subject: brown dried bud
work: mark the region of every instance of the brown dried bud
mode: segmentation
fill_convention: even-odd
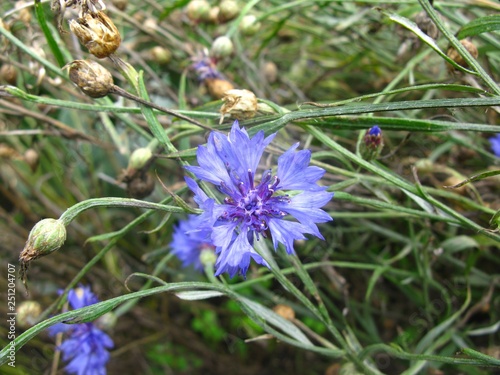
[[[222,122],[226,114],[228,114],[233,118],[238,120],[242,120],[247,119],[254,117],[257,112],[258,103],[257,98],[254,93],[248,90],[241,90],[236,89],[227,91],[223,99],[224,103],[220,110],[222,116],[220,121]]]
[[[114,85],[111,73],[97,62],[90,60],[75,60],[67,65],[69,68],[69,77],[73,83],[74,83],[87,95],[93,98],[98,98],[103,97],[110,93]]]
[[[228,81],[223,79],[217,78],[208,78],[205,80],[205,84],[211,97],[215,99],[222,99],[227,91],[234,89],[234,86]]]
[[[468,68],[468,65],[464,59],[458,52],[455,48],[451,47],[450,47],[447,52],[447,56],[454,61],[459,65],[465,68]],[[476,46],[468,39],[464,39],[460,41],[460,42],[475,59],[478,57],[478,51]],[[450,65],[449,64],[449,68],[453,70],[454,68]]]
[[[0,69],[0,80],[5,82],[11,85],[16,85],[17,81],[17,71],[13,65],[9,64],[3,64],[1,68]]]
[[[288,305],[278,304],[273,309],[273,311],[282,317],[287,320],[291,320],[295,319],[295,313],[293,309],[289,306]]]
[[[112,3],[115,7],[121,11],[124,11],[126,8],[128,4],[128,0],[112,0]]]
[[[266,79],[269,83],[273,83],[276,82],[278,75],[278,70],[277,66],[274,62],[270,61],[269,61],[264,64],[263,68],[263,72]]]
[[[426,34],[430,37],[436,40],[439,35],[439,30],[433,20],[428,16],[427,12],[423,11],[421,11],[416,15],[415,20],[416,23],[419,28]]]
[[[31,149],[26,150],[23,156],[24,160],[29,166],[32,172],[35,172],[38,166],[40,157],[39,156],[38,152],[36,150],[29,148]]]
[[[121,37],[119,31],[109,17],[104,13],[100,11],[94,13],[86,13],[82,17],[75,20],[74,19],[69,22],[70,29],[78,38],[80,42],[88,48],[89,52],[98,58],[104,58],[109,56],[117,50],[121,42]]]
[[[128,181],[126,191],[130,197],[138,199],[142,199],[148,196],[153,192],[155,185],[155,181],[152,176],[148,173],[137,173],[132,180]]]

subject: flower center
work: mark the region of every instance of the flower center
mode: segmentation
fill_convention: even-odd
[[[226,220],[239,222],[241,230],[245,229],[252,230],[265,237],[265,232],[268,228],[268,220],[271,218],[281,218],[288,213],[279,208],[284,203],[290,203],[290,198],[286,195],[274,196],[275,190],[279,183],[279,178],[274,176],[271,184],[271,171],[267,171],[263,174],[261,182],[256,187],[254,184],[253,173],[248,170],[249,183],[246,187],[244,182],[239,182],[238,186],[241,196],[237,197],[233,195],[225,198],[225,203],[232,206],[232,210],[225,211],[221,218]]]

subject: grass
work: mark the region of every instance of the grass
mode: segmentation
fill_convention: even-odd
[[[61,249],[32,263],[28,272],[29,296],[25,295],[18,276],[16,308],[28,300],[38,302],[44,311],[35,317],[37,325],[17,319],[15,368],[8,366],[8,330],[0,326],[0,363],[5,374],[63,373],[64,363],[54,355],[56,343],[43,330],[56,322],[85,319],[91,321],[111,311],[117,319],[108,332],[115,342],[107,373],[202,374],[489,374],[500,373],[499,338],[499,175],[500,158],[492,153],[488,139],[500,131],[499,49],[500,7],[493,1],[336,1],[240,1],[237,17],[224,23],[195,22],[186,15],[187,1],[129,1],[121,11],[118,2],[107,1],[107,13],[120,30],[122,44],[112,59],[97,60],[111,72],[117,88],[169,110],[169,114],[115,94],[93,100],[71,84],[65,64],[91,55],[69,32],[60,33],[48,2],[0,5],[0,221],[2,269],[15,265],[32,226],[45,217],[61,218],[67,226],[67,240]],[[312,150],[312,164],[327,170],[321,183],[336,195],[325,208],[334,221],[320,226],[325,242],[312,237],[295,243],[296,257],[272,252],[268,241],[259,241],[256,251],[272,255],[271,269],[252,264],[246,278],[214,278],[211,268],[204,275],[182,267],[169,248],[175,223],[185,217],[184,212],[197,207],[185,186],[183,166],[195,164],[196,146],[205,143],[209,129],[226,132],[233,121],[219,122],[222,101],[214,96],[210,82],[200,82],[190,65],[222,34],[232,38],[234,53],[217,61],[217,69],[234,87],[253,91],[267,110],[241,122],[251,134],[279,132],[269,149],[271,163],[293,143]],[[64,312],[64,298],[56,290],[72,288],[79,283],[90,285],[102,302],[79,310]],[[364,132],[375,124],[383,130],[384,149],[375,161],[361,157]],[[130,156],[137,148],[149,148],[155,157],[135,176],[128,167]],[[261,27],[252,35],[245,35],[240,27],[245,15],[255,15]],[[470,37],[479,52],[476,59],[456,37]],[[467,64],[465,68],[447,57],[452,46]],[[137,190],[134,180],[151,184],[149,194]],[[430,23],[439,33],[435,40],[425,33]],[[284,304],[293,310],[294,317],[279,315]],[[0,289],[7,300],[8,279],[1,279]],[[194,120],[194,124],[170,115],[173,111]],[[459,188],[448,188],[470,178],[470,182]],[[7,314],[7,302],[0,305],[1,314]],[[157,46],[167,58],[159,59]]]

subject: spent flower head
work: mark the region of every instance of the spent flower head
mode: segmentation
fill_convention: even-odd
[[[226,272],[232,277],[238,273],[245,275],[250,264],[250,259],[267,266],[266,262],[253,248],[254,240],[271,236],[275,251],[279,243],[283,244],[289,254],[294,253],[294,240],[304,240],[306,234],[311,234],[323,239],[316,224],[332,220],[330,216],[321,208],[332,199],[333,193],[326,192],[326,187],[319,186],[317,182],[325,173],[324,169],[309,165],[311,154],[309,150],[296,151],[298,143],[294,144],[291,148],[278,158],[278,166],[275,175],[269,169],[257,175],[257,169],[264,150],[270,143],[276,134],[265,137],[262,130],[250,139],[246,130],[235,121],[228,136],[214,132],[210,134],[207,145],[198,147],[197,154],[198,166],[185,167],[199,179],[212,183],[226,196],[222,205],[207,196],[192,178],[186,177],[186,181],[189,187],[195,194],[195,202],[205,211],[201,214],[199,230],[208,230],[218,257],[215,265],[216,276]]]
[[[90,53],[98,58],[104,58],[109,56],[117,50],[121,42],[121,37],[117,28],[109,17],[103,12],[99,11],[95,13],[88,13],[75,20],[74,19],[69,22],[70,29],[78,38],[81,43],[87,47]]]
[[[106,365],[110,357],[109,351],[114,345],[112,339],[95,324],[91,322],[76,324],[67,324],[59,323],[53,326],[48,329],[51,336],[61,333],[65,333],[65,339],[58,348],[62,353],[62,357],[64,361],[69,362],[65,368],[68,373],[80,375],[106,375]],[[74,310],[100,302],[95,295],[91,292],[90,287],[81,286],[77,288],[70,290],[68,294],[68,300],[69,304]]]

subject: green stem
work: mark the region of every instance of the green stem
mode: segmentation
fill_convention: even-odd
[[[67,226],[77,216],[84,211],[96,207],[133,207],[151,209],[177,213],[183,213],[186,211],[179,207],[144,201],[134,199],[109,197],[107,198],[96,198],[83,201],[69,208],[63,213],[59,219]]]

